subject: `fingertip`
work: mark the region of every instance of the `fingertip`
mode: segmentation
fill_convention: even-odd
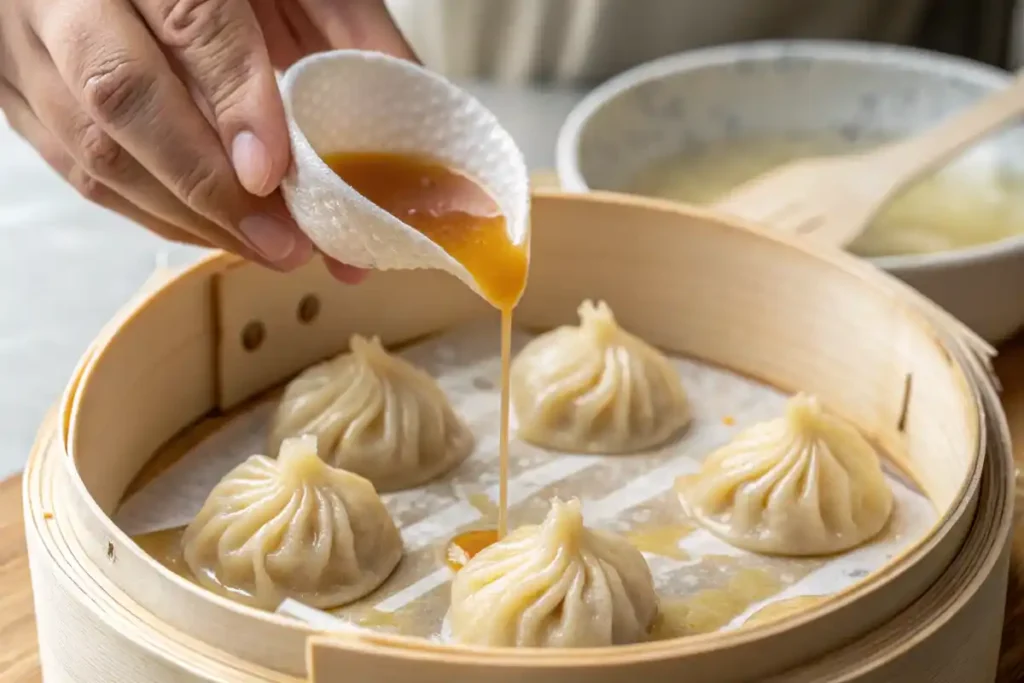
[[[278,262],[277,266],[286,272],[294,270],[305,265],[312,260],[315,250],[311,240],[303,233],[296,228],[297,233],[295,246],[292,252],[284,259]]]
[[[324,261],[328,271],[335,279],[345,284],[354,285],[361,283],[368,277],[369,271],[336,261],[325,256]]]

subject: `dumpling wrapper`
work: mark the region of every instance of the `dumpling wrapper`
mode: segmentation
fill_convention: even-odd
[[[352,337],[349,352],[307,369],[288,384],[273,419],[267,447],[275,453],[284,439],[304,434],[316,435],[320,456],[328,463],[369,479],[381,493],[414,487],[435,478],[458,465],[470,455],[474,447],[474,437],[467,425],[455,414],[447,397],[431,376],[403,359],[388,353],[377,338],[367,340],[357,335]]]
[[[580,326],[562,326],[534,339],[516,356],[511,369],[511,396],[518,423],[517,437],[542,447],[562,452],[615,454],[643,451],[663,444],[690,422],[689,404],[678,374],[664,354],[619,326],[606,303],[585,301],[579,308]]]
[[[378,270],[432,268],[450,272],[480,294],[484,294],[470,272],[439,245],[358,193],[323,162],[322,156],[332,153],[378,151],[427,156],[476,179],[496,200],[506,220],[507,234],[512,245],[529,245],[530,187],[526,163],[512,136],[480,101],[446,78],[414,62],[378,52],[351,49],[317,52],[293,63],[279,81],[289,129],[292,161],[280,187],[285,201],[300,228],[324,255],[354,266]]]
[[[545,521],[541,525],[521,527],[476,555],[456,575],[451,586],[451,604],[447,617],[452,639],[458,643],[499,647],[542,647],[549,648],[594,647],[634,643],[645,639],[658,613],[658,601],[650,570],[641,552],[615,533],[585,528],[578,499],[563,503],[556,499]]]
[[[782,417],[752,426],[705,460],[699,473],[678,478],[676,485],[683,507],[696,521],[730,544],[755,552],[792,556],[810,556],[837,553],[856,547],[878,534],[887,523],[893,507],[893,494],[883,472],[876,449],[850,424],[826,412],[816,398],[802,394],[791,398]]]
[[[277,460],[255,454],[227,474],[212,491],[194,521],[188,526],[182,540],[185,561],[200,585],[249,605],[273,610],[287,597],[317,608],[337,607],[359,599],[376,589],[393,571],[403,555],[401,535],[370,481],[351,473],[331,467],[318,458],[314,436],[285,440]]]

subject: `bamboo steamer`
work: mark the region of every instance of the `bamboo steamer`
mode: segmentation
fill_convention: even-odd
[[[895,454],[941,513],[932,533],[868,578],[814,609],[784,620],[737,631],[612,648],[581,650],[494,650],[446,645],[386,634],[323,634],[292,620],[247,608],[202,590],[151,560],[109,518],[138,473],[165,442],[188,439],[216,416],[279,384],[310,364],[339,351],[351,332],[378,333],[387,345],[407,342],[490,310],[456,278],[434,271],[379,272],[359,288],[338,287],[318,263],[290,275],[275,274],[226,255],[214,255],[180,275],[161,274],[107,326],[82,359],[60,405],[41,430],[25,473],[25,515],[44,676],[47,681],[416,681],[620,682],[637,680],[724,683],[751,681],[921,681],[988,683],[994,679],[1007,574],[1014,477],[1007,429],[987,367],[987,349],[887,277],[840,253],[823,252],[692,208],[619,195],[534,195],[531,279],[515,322],[538,330],[570,321],[581,298],[605,298],[625,326],[663,348],[751,375],[783,389],[811,391]]]

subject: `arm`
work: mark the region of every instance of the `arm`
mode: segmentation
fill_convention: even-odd
[[[312,244],[293,222],[277,189],[289,163],[289,144],[283,108],[272,67],[283,67],[310,52],[331,47],[358,47],[414,56],[379,0],[210,0],[8,0],[0,4],[0,105],[13,128],[34,146],[48,163],[88,199],[125,215],[167,239],[229,250],[277,270],[291,270],[313,256]],[[361,274],[336,264],[332,269],[342,279],[357,280]]]

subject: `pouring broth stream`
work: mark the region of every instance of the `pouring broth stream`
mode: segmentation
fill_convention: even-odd
[[[527,246],[513,244],[508,235],[506,218],[490,193],[473,179],[427,157],[390,153],[338,153],[325,156],[324,160],[339,177],[374,204],[429,238],[463,266],[475,280],[482,296],[501,312],[501,354],[502,362],[501,419],[499,439],[500,480],[497,530],[493,540],[503,537],[507,531],[509,434],[510,410],[509,379],[511,356],[512,313],[525,288],[528,266]],[[475,536],[474,548],[480,545],[480,538]]]

